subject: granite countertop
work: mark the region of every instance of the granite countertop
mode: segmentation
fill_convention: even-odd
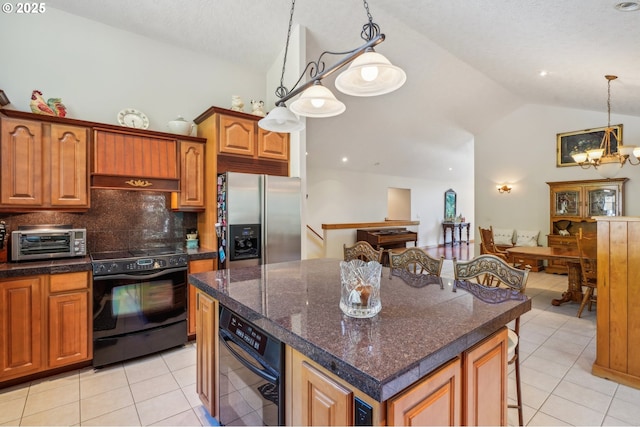
[[[66,258],[46,260],[28,261],[12,262],[0,263],[0,279],[46,274],[53,274],[74,272],[81,271],[92,271],[91,259],[88,255],[82,257]],[[196,249],[184,249],[189,261],[201,259],[207,259],[216,258],[218,254],[217,251],[205,248],[198,248]]]
[[[389,268],[383,268],[381,283],[382,311],[371,319],[356,319],[344,315],[339,307],[341,286],[339,259],[315,259],[307,260],[193,274],[189,276],[191,283],[229,308],[379,401],[386,400],[491,334],[531,308],[531,300],[509,300],[499,303],[487,303],[463,289],[454,290],[454,279],[446,279],[421,287],[411,287],[399,277],[389,278]]]

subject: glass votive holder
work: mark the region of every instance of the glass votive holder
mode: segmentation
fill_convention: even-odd
[[[382,269],[382,265],[375,261],[366,262],[358,259],[350,261],[340,261],[341,275],[341,289],[340,308],[348,316],[359,318],[369,318],[374,316],[381,310],[380,289],[380,281]]]

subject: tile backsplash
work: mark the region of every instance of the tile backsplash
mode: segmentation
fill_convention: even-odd
[[[0,214],[0,219],[6,222],[8,234],[22,225],[61,224],[69,224],[76,228],[87,228],[87,248],[89,252],[95,252],[132,249],[160,246],[184,247],[187,230],[197,229],[197,213],[173,212],[169,208],[170,193],[161,192],[91,189],[91,208],[85,213],[74,213],[50,211],[18,214]]]

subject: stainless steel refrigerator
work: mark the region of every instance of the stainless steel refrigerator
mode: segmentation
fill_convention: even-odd
[[[299,178],[228,172],[218,176],[218,232],[221,268],[231,268],[254,265],[282,262],[301,259],[301,186]]]

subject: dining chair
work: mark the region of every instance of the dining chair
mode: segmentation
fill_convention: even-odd
[[[403,269],[414,274],[429,274],[437,276],[440,276],[445,257],[442,256],[438,259],[431,256],[425,251],[418,247],[411,247],[400,252],[388,251],[390,272],[396,269]]]
[[[591,312],[592,304],[598,300],[594,292],[597,288],[597,238],[584,236],[581,228],[576,237],[581,272],[580,277],[580,285],[585,288],[583,297],[577,315],[580,318],[584,308],[588,304],[588,310]]]
[[[492,225],[488,229],[486,228],[479,227],[479,229],[481,240],[481,254],[491,254],[499,257],[508,262],[509,261],[509,257],[507,252],[503,250],[498,249],[495,244],[493,230]]]
[[[484,254],[467,261],[459,261],[453,258],[454,270],[454,276],[456,280],[475,280],[479,283],[485,282],[487,276],[492,278],[491,282],[493,285],[507,287],[521,293],[525,292],[529,272],[529,268],[520,269],[512,266],[503,258],[490,254]],[[517,404],[511,404],[507,406],[510,408],[518,408],[518,415],[519,425],[523,427],[523,412],[519,356],[519,347],[520,315],[514,320],[514,328],[508,327],[508,343],[507,360],[509,365],[515,365],[515,372]]]
[[[344,257],[344,261],[350,261],[356,259],[362,260],[366,262],[373,261],[381,262],[382,256],[384,251],[382,248],[379,250],[374,249],[368,242],[364,241],[358,241],[352,246],[346,246],[346,244],[343,244]]]

